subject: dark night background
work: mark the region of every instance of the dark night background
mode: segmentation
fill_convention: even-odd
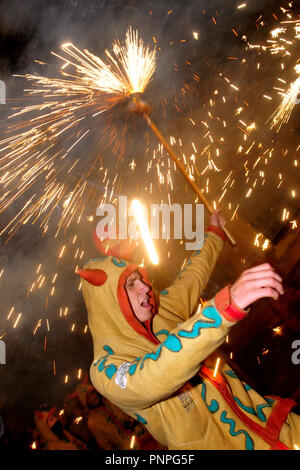
[[[171,103],[184,82],[189,85],[189,91],[180,104],[182,111],[179,115],[170,105],[163,120],[158,104],[154,109],[153,117],[167,135],[194,137],[186,124],[191,108],[196,116],[216,86],[218,73],[232,73],[252,105],[257,98],[257,106],[252,106],[249,115],[263,127],[266,116],[272,112],[274,105],[260,104],[257,89],[270,93],[273,77],[273,63],[265,59],[265,69],[252,75],[250,64],[255,64],[257,51],[249,52],[247,66],[228,60],[228,56],[242,57],[243,42],[233,34],[232,28],[257,42],[266,40],[267,32],[255,26],[261,14],[266,23],[273,24],[273,12],[280,13],[278,0],[248,1],[244,11],[235,9],[240,2],[216,0],[206,1],[90,0],[0,0],[0,79],[6,83],[7,105],[0,105],[0,136],[4,139],[10,107],[21,102],[26,84],[24,79],[13,77],[14,74],[41,73],[35,59],[51,63],[55,60],[49,51],[58,51],[62,42],[70,41],[101,56],[116,38],[123,38],[129,25],[138,29],[146,44],[153,44],[153,36],[157,37],[160,50],[155,78],[150,84],[146,97],[153,103],[161,103],[165,96]],[[27,449],[32,441],[30,430],[34,427],[33,412],[45,406],[63,407],[65,395],[73,390],[78,380],[76,376],[78,369],[88,372],[92,357],[92,343],[90,333],[83,333],[87,321],[85,309],[74,274],[74,261],[69,250],[61,261],[57,262],[57,253],[63,244],[68,245],[76,233],[84,253],[84,260],[98,255],[92,241],[93,224],[84,223],[72,225],[67,234],[53,237],[59,216],[59,207],[53,216],[50,229],[45,238],[37,225],[22,226],[10,241],[0,237],[0,268],[5,270],[0,282],[1,302],[0,335],[6,344],[6,365],[0,365],[0,412],[6,428],[1,443],[10,449]],[[226,246],[205,292],[205,297],[210,297],[226,284],[233,281],[247,267],[269,260],[284,278],[285,293],[278,302],[263,299],[253,306],[251,315],[231,330],[229,344],[222,345],[220,352],[242,378],[262,393],[291,397],[300,402],[300,365],[292,364],[292,342],[300,339],[299,287],[300,255],[299,228],[293,231],[275,217],[276,208],[289,206],[295,220],[299,214],[299,199],[289,201],[283,189],[274,193],[274,179],[271,174],[263,192],[241,207],[240,218],[229,224],[239,243],[236,249]],[[144,140],[131,135],[130,145],[120,164],[120,171],[125,182],[120,194],[142,194],[146,165],[143,161]],[[150,265],[150,274],[159,289],[175,278],[187,254],[177,240],[167,244],[162,241],[157,244],[162,261],[156,272]],[[46,306],[42,292],[28,300],[27,291],[39,262],[43,265],[44,274],[50,278],[57,270],[59,279],[55,298]],[[294,160],[299,139],[299,110],[292,115],[288,124],[279,135],[260,135],[280,148],[289,148]],[[284,162],[274,162],[273,175],[283,169],[292,187],[299,188],[299,174]],[[177,174],[173,197],[174,202],[193,202],[193,198]],[[272,244],[266,252],[253,248],[253,234],[265,230]],[[22,320],[15,330],[5,319],[13,304],[16,312],[22,312]],[[15,208],[9,208],[0,218],[1,229],[15,213]],[[34,336],[32,330],[43,313],[50,321],[49,331],[44,321]],[[216,175],[214,182],[215,195],[220,190],[223,180]],[[115,162],[107,149],[105,164],[113,169]],[[95,214],[96,203],[86,205],[86,215]],[[137,167],[133,174],[128,168],[128,163],[136,157]],[[66,306],[70,307],[67,317],[59,317],[58,311]],[[229,159],[223,162],[224,175],[233,165]],[[241,187],[237,185],[232,194],[240,201]],[[200,33],[198,41],[191,42],[193,30]],[[236,163],[237,176],[243,167],[242,163]],[[232,132],[232,147],[236,145],[236,135]],[[273,328],[281,327],[280,334],[275,334]],[[199,77],[199,83],[192,78],[196,72]],[[169,259],[166,254],[169,249],[174,256]],[[175,41],[178,45],[171,48],[170,41]],[[182,38],[189,38],[185,43],[179,43]],[[71,379],[64,383],[66,373]],[[157,194],[158,201],[166,196]],[[210,20],[217,17],[216,25]],[[76,328],[70,331],[75,322]]]

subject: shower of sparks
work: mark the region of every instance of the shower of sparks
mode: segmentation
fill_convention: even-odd
[[[145,47],[137,32],[130,28],[126,34],[125,45],[115,40],[112,53],[106,50],[106,59],[103,60],[86,50],[82,51],[70,43],[62,44],[63,55],[52,53],[63,62],[60,72],[62,78],[50,78],[43,76],[28,74],[24,76],[33,87],[26,90],[27,96],[42,101],[16,110],[9,118],[9,136],[0,142],[0,213],[17,203],[18,198],[27,198],[18,212],[1,230],[1,235],[6,232],[12,236],[20,225],[40,220],[45,232],[55,208],[61,207],[61,219],[58,225],[58,231],[63,227],[67,229],[71,222],[81,215],[84,209],[84,202],[91,192],[88,182],[89,175],[100,157],[84,158],[76,157],[83,143],[87,145],[88,140],[92,134],[109,133],[110,129],[99,120],[125,97],[133,93],[144,91],[154,72],[156,61],[156,51]],[[110,138],[115,152],[122,154],[121,139],[112,131]],[[71,73],[66,71],[72,67]]]
[[[151,51],[148,47],[144,47],[143,41],[138,38],[138,32],[134,31],[130,28],[127,32],[126,37],[126,42],[125,47],[123,46],[117,41],[114,46],[114,52],[123,68],[123,70],[116,64],[117,73],[115,74],[121,78],[120,82],[124,85],[125,83],[125,93],[129,94],[136,93],[143,93],[151,78],[155,70],[156,62],[156,53],[155,49]],[[115,64],[114,59],[113,62]]]
[[[115,103],[115,99],[120,100],[126,95],[144,91],[154,73],[156,65],[156,51],[144,46],[143,40],[138,37],[138,31],[127,30],[124,46],[118,39],[113,45],[113,52],[106,50],[106,61],[85,50],[81,50],[71,43],[66,43],[61,46],[64,56],[52,52],[52,54],[64,62],[61,68],[61,75],[68,79],[53,79],[29,74],[25,75],[27,79],[41,85],[42,89],[30,90],[30,94],[48,93],[50,87],[50,96],[64,96],[81,95],[84,100],[88,101],[96,98],[98,92],[102,93],[99,100],[100,110],[105,111],[110,105]],[[69,74],[63,71],[70,67],[74,67],[77,75]],[[68,107],[68,100],[63,106]],[[74,102],[74,106],[79,106]]]
[[[272,115],[267,122],[271,120],[271,128],[276,128],[277,132],[278,132],[283,124],[287,123],[289,119],[295,105],[296,104],[300,103],[300,97],[298,100],[298,96],[300,92],[300,76],[290,85],[290,87],[282,102]],[[300,69],[299,72],[300,74]]]
[[[294,57],[293,52],[297,39],[299,40],[300,20],[291,20],[291,16],[287,12],[287,20],[281,22],[282,26],[273,29],[270,33],[272,40],[268,40],[268,45],[261,47],[265,50],[269,50],[273,54],[280,55],[284,58],[290,58]],[[283,98],[282,102],[270,117],[267,122],[271,121],[271,129],[275,128],[278,133],[282,125],[287,123],[295,105],[299,103],[300,81],[300,77],[299,77],[293,81],[292,81],[287,92],[285,92],[282,88],[274,87]],[[293,68],[298,76],[300,73],[299,56],[295,55],[296,62]],[[282,70],[286,69],[282,61],[281,66]],[[284,84],[285,80],[278,78],[279,81]],[[294,34],[294,38],[291,34],[291,30]]]

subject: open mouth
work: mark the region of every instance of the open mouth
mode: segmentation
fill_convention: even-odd
[[[149,301],[150,299],[148,296],[142,300],[141,305],[142,307],[147,309],[151,308],[151,305]]]

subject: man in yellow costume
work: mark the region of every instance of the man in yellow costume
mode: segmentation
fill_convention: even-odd
[[[278,298],[283,291],[281,278],[268,263],[244,271],[233,285],[225,287],[203,306],[199,304],[201,294],[209,279],[225,240],[223,229],[225,222],[219,211],[210,216],[210,224],[201,247],[195,251],[172,285],[158,294],[154,292],[145,269],[130,263],[130,257],[120,245],[108,251],[106,257],[89,261],[78,273],[84,278],[82,288],[88,315],[88,321],[94,344],[94,360],[90,369],[92,383],[99,392],[129,415],[142,423],[160,444],[170,449],[201,450],[286,450],[300,448],[300,417],[291,411],[296,402],[273,396],[264,397],[238,378],[233,370],[225,362],[216,373],[209,365],[208,358],[224,341],[231,327],[250,313],[247,309],[250,304],[262,297]]]

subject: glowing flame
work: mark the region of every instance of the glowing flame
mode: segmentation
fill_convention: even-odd
[[[133,211],[135,219],[140,228],[141,236],[144,242],[150,259],[153,265],[157,265],[159,262],[157,254],[151,237],[149,229],[148,224],[145,218],[143,206],[137,199],[132,201],[131,210]]]
[[[276,326],[278,327],[274,327],[273,330],[273,331],[275,335],[280,335],[282,333],[282,329],[281,326]]]
[[[216,361],[215,367],[213,375],[213,377],[215,377],[217,373],[220,361],[220,357],[218,357]]]
[[[131,450],[134,446],[135,442],[135,435],[132,435],[130,443],[130,448]]]

